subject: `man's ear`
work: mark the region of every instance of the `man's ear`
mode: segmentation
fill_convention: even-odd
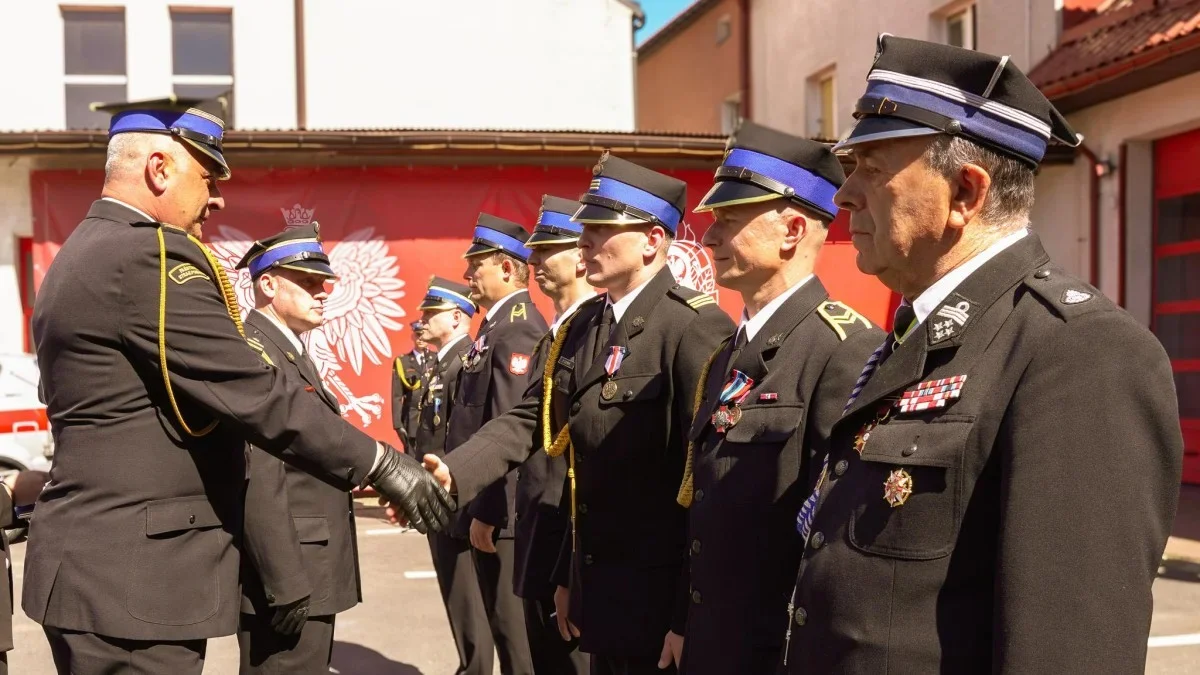
[[[977,164],[969,163],[963,165],[957,174],[951,179],[950,189],[951,193],[947,226],[955,229],[961,230],[978,217],[982,211],[990,190],[991,178],[987,171]]]
[[[254,282],[261,294],[270,300],[274,299],[278,290],[278,285],[274,275],[268,273],[264,273]]]
[[[810,223],[802,214],[791,208],[785,208],[781,215],[785,229],[784,237],[780,245],[781,252],[787,252],[795,250],[803,239],[809,234]]]
[[[145,166],[145,178],[148,186],[155,195],[162,195],[166,191],[168,181],[178,169],[175,165],[173,158],[167,153],[158,149],[147,156]]]

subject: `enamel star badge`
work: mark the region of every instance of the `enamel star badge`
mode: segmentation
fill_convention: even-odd
[[[884,500],[893,508],[902,506],[913,493],[913,478],[905,469],[895,469],[890,474],[884,484]]]

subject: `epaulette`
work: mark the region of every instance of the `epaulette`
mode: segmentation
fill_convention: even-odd
[[[716,299],[711,295],[676,284],[668,290],[668,294],[697,312],[703,307],[717,304]]]
[[[266,352],[264,345],[256,337],[246,336],[245,339],[248,345],[255,350],[266,363],[274,367],[275,365],[272,360]]]
[[[527,320],[527,306],[529,303],[522,302],[514,305],[510,310],[509,319],[510,323],[517,321],[518,319],[523,320]]]
[[[829,300],[818,306],[816,311],[820,316],[837,335],[840,341],[846,340],[850,335],[862,330],[871,328],[872,324],[868,319],[849,306],[839,301]]]
[[[1060,269],[1051,267],[1044,267],[1029,275],[1023,280],[1023,284],[1039,297],[1061,317],[1065,320],[1099,311],[1106,311],[1114,308],[1113,303],[1096,288],[1067,274]]]

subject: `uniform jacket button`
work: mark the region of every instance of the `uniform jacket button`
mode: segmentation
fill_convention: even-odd
[[[695,491],[694,495],[694,499],[697,503],[703,501],[705,492],[701,489]]]
[[[631,399],[633,395],[633,391],[631,390],[626,390],[623,395],[623,400],[627,400]]]
[[[592,565],[594,562],[593,556],[590,554],[585,554],[584,559],[585,566],[586,565]]]
[[[194,524],[196,519],[194,514],[190,515],[188,519],[189,524]]]
[[[270,593],[266,594],[266,598],[269,603],[273,603],[276,601],[276,597],[273,594]]]
[[[578,508],[578,512],[581,514],[586,514],[588,510],[588,508],[586,504],[579,504]]]
[[[693,603],[697,604],[701,604],[701,593],[697,590],[693,590],[691,596]]]
[[[834,468],[834,472],[836,476],[841,476],[847,471],[848,467],[848,462],[844,459],[837,462]]]
[[[918,447],[915,443],[908,447],[904,448],[901,452],[902,456],[911,456],[917,451]]]
[[[1035,278],[1040,279],[1047,279],[1050,275],[1050,271],[1044,269],[1038,271],[1034,274]]]
[[[576,414],[580,411],[581,407],[581,403],[579,401],[575,401],[572,405],[570,409],[571,414]]]
[[[823,533],[817,532],[812,535],[811,543],[812,549],[819,549],[823,544],[825,540]]]
[[[698,555],[701,551],[701,543],[699,539],[694,539],[691,544],[691,551],[693,555]]]
[[[801,608],[796,608],[794,613],[794,617],[795,623],[799,626],[804,626],[806,622],[807,618],[807,613],[805,609]]]

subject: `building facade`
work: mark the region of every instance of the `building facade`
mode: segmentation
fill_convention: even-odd
[[[730,133],[739,118],[745,116],[745,92],[748,80],[746,41],[748,0],[699,0],[678,15],[642,44],[637,51],[636,123],[638,129],[706,133]]]

